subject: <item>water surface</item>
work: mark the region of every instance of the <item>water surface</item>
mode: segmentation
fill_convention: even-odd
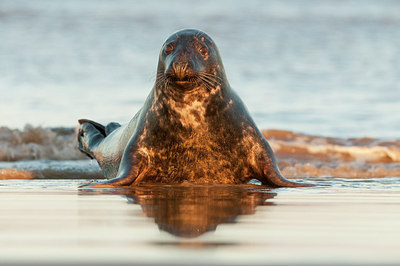
[[[144,264],[223,264],[272,265],[281,264],[326,265],[349,264],[400,264],[399,250],[400,246],[400,178],[362,179],[334,179],[318,178],[305,181],[319,183],[315,188],[303,188],[269,189],[253,185],[245,186],[182,186],[144,187],[121,191],[102,190],[98,191],[78,190],[77,187],[88,180],[4,180],[0,182],[0,253],[3,263],[57,263]]]

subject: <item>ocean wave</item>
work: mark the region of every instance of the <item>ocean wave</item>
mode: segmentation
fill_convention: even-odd
[[[323,162],[348,162],[371,163],[395,163],[400,162],[400,140],[383,140],[371,138],[335,138],[329,137],[313,136],[280,130],[265,130],[261,132],[269,141],[273,149],[281,159],[285,159],[294,158],[303,161],[315,160]]]
[[[400,140],[387,140],[371,138],[338,138],[306,135],[289,131],[279,130],[263,130],[262,133],[268,140],[277,158],[282,174],[287,177],[308,177],[315,176],[356,178],[361,177],[377,177],[400,176]]]
[[[400,176],[400,140],[365,138],[339,138],[315,136],[280,130],[263,130],[262,132],[269,142],[276,155],[282,174],[288,178],[311,177],[345,177],[350,178]],[[44,128],[27,125],[23,130],[13,129],[5,127],[0,127],[0,179],[27,179],[50,178],[103,178],[100,169],[95,161],[91,163],[86,156],[78,151],[74,128]]]
[[[6,127],[0,127],[0,161],[40,160],[48,159],[49,160],[79,160],[87,158],[77,149],[77,142],[74,128],[50,128],[34,127],[30,125],[26,125],[23,130],[15,129],[10,129]]]

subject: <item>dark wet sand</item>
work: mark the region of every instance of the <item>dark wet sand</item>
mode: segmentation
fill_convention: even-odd
[[[59,180],[0,180],[0,264],[108,264],[112,265],[131,264],[231,264],[263,265],[290,264],[317,265],[358,264],[367,265],[400,264],[400,178],[383,179],[351,180],[341,179],[329,180],[319,179],[314,181],[324,185],[312,188],[280,189],[247,192],[235,195],[248,200],[235,201],[227,200],[228,196],[220,197],[222,192],[210,191],[219,196],[210,200],[202,198],[198,201],[185,204],[169,204],[171,197],[164,198],[141,191],[132,196],[99,194],[78,192],[77,186],[83,181]],[[215,226],[196,238],[182,238],[160,230],[158,226],[172,226],[175,232],[197,223]],[[186,214],[193,219],[180,223],[176,222]],[[179,195],[182,202],[188,193]]]

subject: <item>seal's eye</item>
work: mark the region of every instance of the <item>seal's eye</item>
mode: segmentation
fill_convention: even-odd
[[[172,43],[168,44],[165,48],[165,52],[167,55],[171,53],[174,49],[174,45],[175,44]]]
[[[203,56],[207,56],[208,54],[208,49],[204,46],[200,46],[198,49],[199,53]]]

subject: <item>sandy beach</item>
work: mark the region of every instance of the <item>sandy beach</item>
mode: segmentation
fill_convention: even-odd
[[[174,208],[166,208],[161,214],[157,209],[169,204],[171,197],[160,189],[136,190],[136,195],[121,195],[108,191],[78,191],[77,186],[88,181],[52,180],[4,180],[0,182],[1,193],[0,198],[0,264],[71,265],[182,265],[190,263],[196,265],[394,265],[400,264],[400,226],[400,193],[399,178],[364,179],[307,179],[307,182],[317,182],[321,185],[311,188],[285,189],[262,189],[255,187],[221,187],[209,193],[210,188],[199,187],[194,194],[192,189],[175,187],[167,189],[190,197],[178,197],[182,202]],[[190,227],[198,233],[196,237],[181,234]],[[229,207],[236,206],[228,212],[221,211]]]

